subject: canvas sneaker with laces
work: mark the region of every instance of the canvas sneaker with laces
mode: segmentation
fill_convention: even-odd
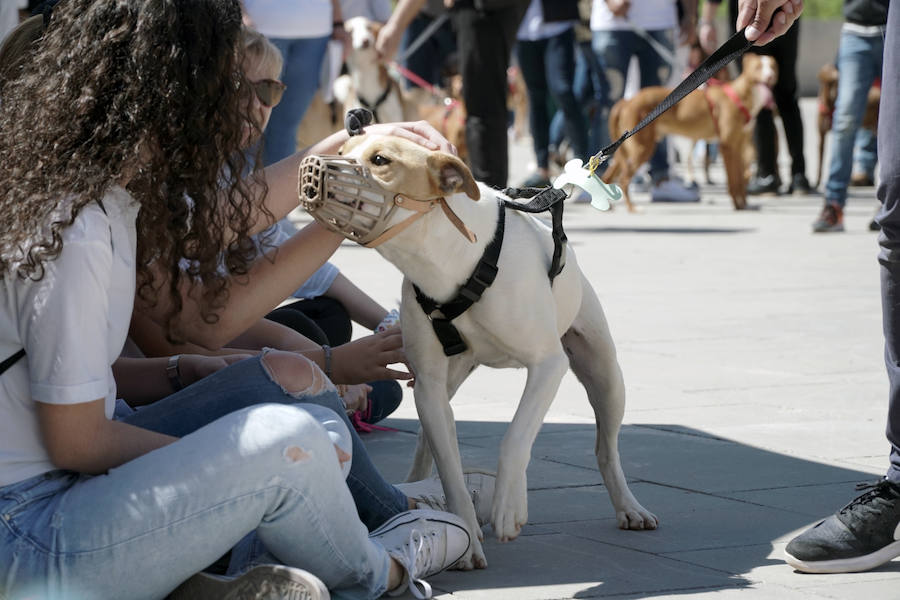
[[[322,581],[310,573],[301,569],[278,565],[261,565],[252,568],[242,575],[231,577],[200,572],[189,578],[168,596],[168,600],[330,600],[330,594]]]
[[[479,469],[464,469],[464,480],[475,509],[477,520],[480,527],[490,522],[496,478],[496,473]],[[442,483],[436,475],[423,480],[407,483],[396,484],[395,487],[416,503],[417,508],[424,508],[442,511],[448,511],[448,506]]]
[[[405,570],[404,581],[396,588],[389,591],[389,595],[396,596],[409,589],[416,598],[424,600],[432,597],[432,588],[424,578],[432,576],[450,567],[466,554],[469,548],[471,540],[464,521],[454,514],[438,511],[417,509],[395,515],[370,534],[370,538],[380,543],[386,550]]]
[[[886,479],[874,483],[857,485],[857,489],[866,491],[837,512],[793,539],[785,549],[786,562],[799,571],[810,573],[837,573],[865,571],[876,567],[900,555],[900,486]]]
[[[830,203],[826,203],[823,208],[819,216],[812,226],[814,232],[840,232],[844,231],[843,218],[843,208],[839,205]]]

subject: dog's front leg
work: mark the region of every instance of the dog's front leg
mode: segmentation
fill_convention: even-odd
[[[467,570],[475,568],[485,568],[487,564],[480,540],[482,536],[472,501],[466,488],[456,434],[453,414],[444,383],[418,377],[415,389],[415,401],[422,428],[432,452],[447,500],[449,511],[462,517],[468,525],[472,543],[469,550],[456,564],[456,568]]]
[[[527,488],[526,471],[530,458],[533,443],[557,391],[562,378],[568,368],[568,362],[561,345],[558,351],[528,367],[528,374],[525,388],[515,414],[501,444],[495,493],[492,509],[492,525],[497,538],[504,542],[516,538],[527,521]]]

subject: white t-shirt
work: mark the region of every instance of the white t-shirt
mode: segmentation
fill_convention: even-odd
[[[330,36],[333,28],[333,8],[331,0],[244,0],[244,10],[253,22],[254,28],[267,37],[285,39],[314,38]]]
[[[326,262],[307,279],[302,286],[292,293],[292,297],[300,299],[309,299],[321,296],[329,289],[339,273],[339,269],[330,262]],[[257,237],[265,236],[268,246],[279,246],[297,232],[296,228],[290,221],[285,218],[276,223]],[[265,250],[258,242],[257,246],[261,252]]]
[[[665,30],[677,27],[677,15],[676,0],[633,0],[626,18],[614,17],[605,0],[593,0],[590,26],[593,31],[618,30],[625,30],[638,27],[647,31]]]
[[[390,0],[341,0],[341,9],[343,20],[346,21],[352,18],[361,16],[380,23],[386,23],[392,14],[392,8]]]
[[[116,388],[111,366],[122,350],[129,326],[135,294],[136,220],[139,206],[125,189],[113,186],[103,198],[103,210],[96,202],[85,206],[72,225],[62,231],[63,247],[59,256],[47,264],[42,280],[21,279],[7,272],[0,284],[0,361],[24,347],[27,354],[0,376],[0,486],[11,484],[54,469],[41,440],[35,401],[56,404],[77,404],[104,398],[107,419],[113,416]]]

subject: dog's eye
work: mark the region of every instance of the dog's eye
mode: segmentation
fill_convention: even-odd
[[[371,157],[370,161],[373,165],[378,166],[382,166],[390,164],[391,160],[384,156],[379,154],[376,154]]]

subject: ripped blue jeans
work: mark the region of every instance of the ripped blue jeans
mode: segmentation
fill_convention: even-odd
[[[303,403],[274,382],[258,357],[244,360],[121,420],[183,437],[97,477],[57,470],[0,488],[0,597],[161,599],[185,579],[209,565],[244,539],[244,545],[264,546],[278,562],[303,568],[320,577],[337,598],[377,598],[386,591],[390,560],[383,547],[369,538],[366,526],[355,517],[356,506],[338,462],[334,443],[347,449],[350,432],[335,412]],[[302,401],[340,405],[335,392],[304,395]],[[247,566],[236,564],[233,556],[232,572]]]

